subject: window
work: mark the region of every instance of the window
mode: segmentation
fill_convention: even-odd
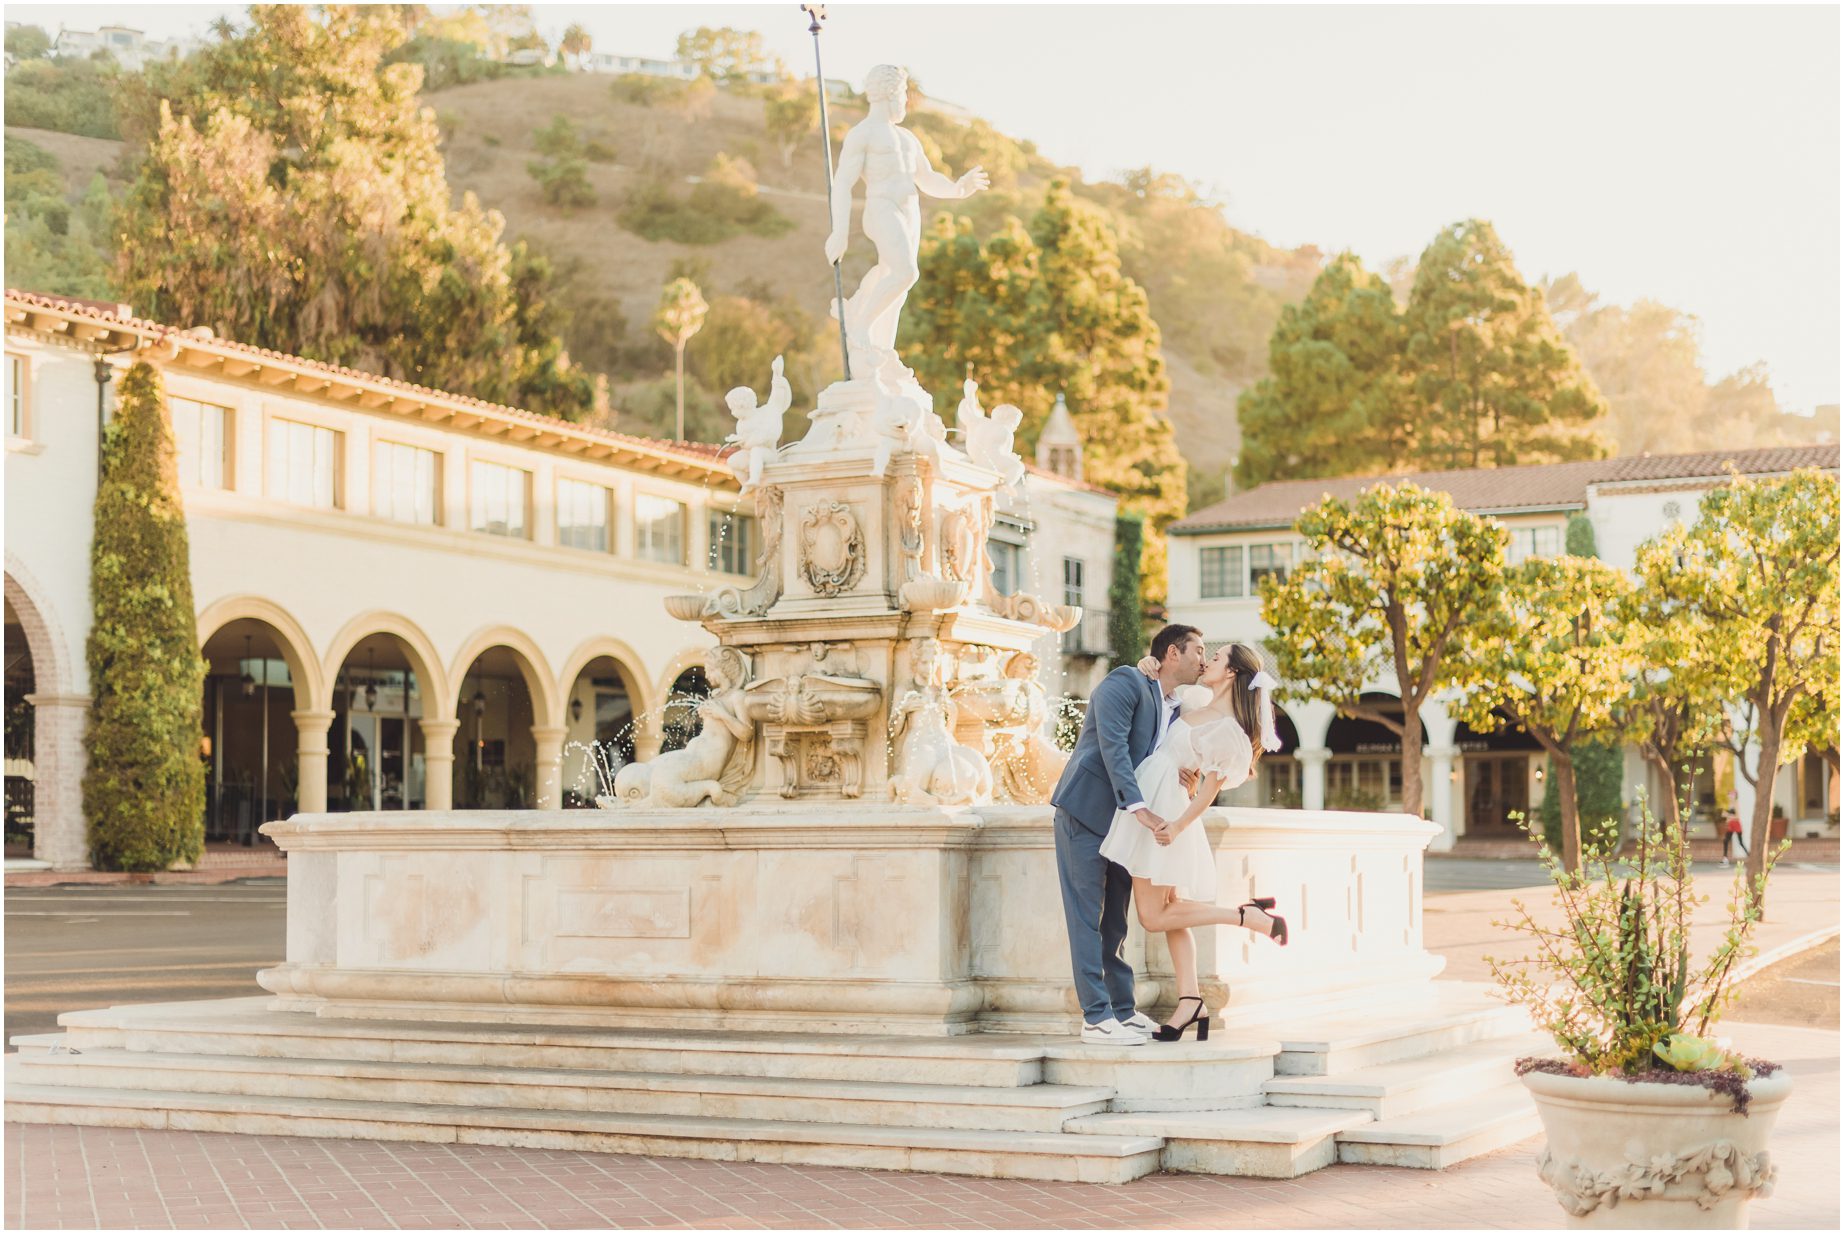
[[[640,493],[635,500],[635,539],[636,555],[641,559],[678,565],[684,563],[685,505],[679,501]]]
[[[434,451],[399,443],[379,441],[374,446],[373,481],[373,512],[379,516],[406,523],[435,525],[441,522],[440,456]]]
[[[561,478],[558,482],[557,527],[558,543],[564,546],[607,553],[611,544],[610,529],[611,491],[606,487],[598,484]]]
[[[1240,598],[1245,594],[1243,574],[1244,549],[1240,546],[1206,547],[1200,550],[1200,598]]]
[[[1511,527],[1506,560],[1511,564],[1517,564],[1533,557],[1552,557],[1558,555],[1561,549],[1560,530],[1554,526],[1540,527]]]
[[[1022,570],[1023,546],[999,539],[988,539],[988,553],[993,567],[991,576],[994,589],[1003,597],[1017,593],[1023,585]]]
[[[27,394],[29,375],[29,363],[24,356],[7,353],[6,397],[7,401],[7,433],[9,437],[28,437]]]
[[[269,424],[266,490],[271,498],[303,506],[328,509],[339,508],[343,500],[340,469],[341,434],[333,430],[294,421],[274,419]]]
[[[734,575],[748,575],[753,572],[756,557],[760,550],[756,518],[745,514],[725,512],[713,509],[708,515],[709,565],[711,569]]]
[[[1293,548],[1291,544],[1251,545],[1248,550],[1249,571],[1248,590],[1250,595],[1258,594],[1261,580],[1270,575],[1284,579],[1292,563]]]
[[[1075,478],[1077,473],[1078,449],[1075,445],[1051,445],[1047,451],[1047,462],[1049,470],[1060,476]]]
[[[470,529],[489,534],[524,539],[527,535],[530,474],[523,470],[494,463],[472,461],[470,473]]]
[[[1084,605],[1084,587],[1085,563],[1079,558],[1065,557],[1062,564],[1063,572],[1063,601],[1065,605],[1080,607]]]
[[[176,441],[181,484],[208,489],[227,489],[231,487],[230,448],[233,411],[229,408],[182,398],[170,398],[169,405]]]

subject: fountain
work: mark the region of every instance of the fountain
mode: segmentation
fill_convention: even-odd
[[[727,1155],[838,1162],[1115,1182],[1160,1166],[1163,1131],[1062,1134],[1067,1117],[1259,1106],[1276,1069],[1323,1070],[1329,1057],[1395,1058],[1475,1037],[1494,1014],[1476,999],[1457,1011],[1430,989],[1441,963],[1421,946],[1421,854],[1436,826],[1406,816],[1219,808],[1205,816],[1225,903],[1274,894],[1287,906],[1295,940],[1285,952],[1236,929],[1196,931],[1205,991],[1229,1028],[1205,1045],[1085,1052],[1070,1036],[1077,1020],[1046,799],[1063,767],[1033,645],[1081,615],[1032,593],[995,591],[986,547],[998,491],[1018,480],[1015,409],[983,410],[969,381],[959,417],[966,450],[951,444],[929,396],[892,350],[897,315],[914,276],[920,221],[916,192],[959,197],[985,186],[977,169],[954,181],[928,168],[919,143],[901,128],[902,71],[884,67],[866,84],[873,110],[844,143],[829,254],[841,248],[853,180],[871,179],[865,225],[879,260],[840,311],[852,377],[821,392],[802,439],[780,446],[749,390],[731,392],[743,448],[734,466],[759,516],[763,543],[753,584],[670,598],[667,611],[711,634],[701,732],[685,748],[617,768],[597,756],[598,810],[303,814],[261,828],[289,857],[286,961],[257,975],[273,998],[77,1013],[64,1021],[91,1041],[147,1048],[169,1029],[205,1052],[433,1063],[648,1071],[636,1093],[694,1093],[688,1113],[773,1107],[780,1085],[940,1076],[947,1085],[1091,1085],[1046,1093],[1046,1112],[907,1086],[888,1114],[834,1092],[785,1092],[833,1113],[760,1114],[795,1124],[653,1120],[621,1111],[674,1112],[671,1096],[622,1096],[619,1080],[544,1079],[510,1115],[472,1108],[491,1084],[429,1074],[376,1100],[436,1104],[440,1114],[348,1110],[341,1126],[427,1127],[431,1136],[703,1155],[713,1142]],[[1326,1111],[1301,1110],[1318,1118],[1309,1141],[1191,1130],[1186,1168],[1292,1173],[1324,1164],[1335,1150]],[[1136,930],[1127,945],[1148,1009],[1172,1001],[1169,958]],[[11,1115],[61,1121],[72,1104],[113,1110],[120,1097],[57,1098],[9,1081]],[[312,1072],[297,1088],[313,1098],[373,1090]],[[292,1106],[260,1115],[268,1131],[334,1115]],[[260,1098],[188,1125],[237,1129]],[[1278,1016],[1294,1024],[1290,1045],[1271,1037]],[[778,415],[785,384],[776,373],[768,406]],[[1318,1015],[1346,1028],[1301,1027]]]

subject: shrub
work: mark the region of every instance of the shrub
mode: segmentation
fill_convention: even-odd
[[[735,234],[735,227],[720,218],[690,210],[658,179],[649,178],[636,185],[617,214],[617,220],[621,226],[650,241],[669,240],[687,244],[707,244],[719,242]]]
[[[1770,1068],[1728,1054],[1702,1038],[1732,999],[1735,964],[1754,952],[1747,942],[1761,916],[1757,906],[1768,874],[1760,874],[1752,887],[1745,871],[1738,871],[1728,900],[1729,925],[1706,960],[1693,964],[1690,939],[1694,906],[1701,902],[1692,880],[1688,839],[1678,830],[1659,831],[1648,810],[1639,827],[1636,853],[1629,863],[1614,861],[1612,829],[1603,829],[1595,845],[1584,845],[1582,870],[1569,874],[1548,844],[1539,849],[1564,917],[1561,926],[1538,923],[1521,901],[1513,900],[1514,920],[1492,923],[1524,937],[1535,952],[1513,960],[1485,959],[1510,1002],[1522,1006],[1568,1056],[1564,1063],[1520,1060],[1520,1072],[1538,1069],[1672,1082],[1695,1082],[1734,1096],[1738,1110],[1746,1105],[1745,1079]]]
[[[547,203],[571,209],[595,205],[596,195],[586,176],[586,162],[579,155],[549,160],[533,160],[527,163],[527,171],[539,184],[543,198]]]
[[[384,58],[385,64],[408,63],[419,65],[423,70],[423,90],[431,92],[484,80],[494,80],[508,75],[509,66],[485,57],[477,44],[465,40],[426,35],[420,35],[408,40]]]
[[[610,83],[611,94],[620,101],[646,106],[651,106],[677,98],[686,93],[690,83],[677,79],[656,77],[642,74],[621,74]]]
[[[5,108],[7,125],[42,129],[113,140],[121,138],[114,93],[122,75],[112,60],[54,60],[32,59],[15,64],[5,75]]]
[[[199,857],[202,850],[205,777],[198,751],[203,728],[202,689],[206,666],[200,653],[189,570],[188,534],[178,486],[174,443],[158,371],[142,361],[120,378],[118,408],[104,435],[101,477],[95,504],[90,586],[95,620],[85,648],[94,703],[85,740],[88,762],[82,786],[91,857],[99,868],[150,872]]]
[[[599,138],[593,138],[585,141],[582,152],[587,161],[604,164],[614,163],[616,159],[616,152],[614,148]]]
[[[1611,827],[1617,844],[1624,812],[1621,796],[1624,773],[1624,753],[1617,743],[1584,739],[1572,748],[1571,756],[1576,778],[1576,799],[1583,836]],[[1560,799],[1556,775],[1546,776],[1545,791],[1537,812],[1544,842],[1559,851],[1562,846]]]
[[[1137,663],[1144,654],[1147,640],[1141,602],[1141,568],[1144,538],[1144,520],[1137,512],[1117,515],[1114,563],[1109,594],[1109,631],[1110,653],[1114,666]]]

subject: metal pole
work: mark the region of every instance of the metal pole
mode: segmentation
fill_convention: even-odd
[[[826,15],[824,5],[808,3],[800,7],[811,18],[809,31],[814,40],[816,72],[816,87],[819,99],[820,125],[825,153],[829,229],[834,208],[834,166],[830,138],[825,82],[821,58],[820,43],[821,23]],[[843,290],[841,261],[832,263],[835,282],[835,302],[838,307],[839,332],[844,380],[849,382],[852,378],[844,317],[845,301]]]
[[[262,769],[261,808],[258,826],[267,821],[269,770],[269,707],[267,695],[267,660],[266,655],[263,660],[261,697],[262,701],[261,746]],[[253,831],[242,838],[245,846],[253,845]]]

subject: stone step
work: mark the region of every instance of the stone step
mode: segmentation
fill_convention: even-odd
[[[39,1085],[344,1100],[394,1104],[677,1115],[720,1118],[998,1131],[1058,1132],[1070,1119],[1108,1110],[1113,1088],[1039,1084],[1015,1088],[755,1077],[736,1077],[315,1059],[280,1059],[243,1056],[152,1054],[102,1048],[75,1054],[21,1053],[17,1072],[24,1082]]]
[[[1401,1060],[1329,1075],[1279,1075],[1263,1086],[1267,1104],[1286,1107],[1363,1109],[1381,1120],[1464,1099],[1513,1079],[1516,1058],[1553,1051],[1553,1040],[1535,1033],[1485,1039],[1425,1058]]]
[[[1514,1081],[1461,1100],[1377,1121],[1338,1133],[1338,1160],[1346,1163],[1441,1169],[1542,1133],[1541,1123],[1534,1102],[1522,1084]]]
[[[1174,1171],[1272,1178],[1295,1178],[1338,1161],[1337,1134],[1372,1121],[1365,1111],[1285,1108],[1271,1106],[1244,1110],[1097,1114],[1073,1120],[1066,1129],[1074,1133],[1116,1136],[1155,1136],[1164,1140],[1163,1168]]]
[[[4,1117],[10,1121],[260,1134],[475,1144],[884,1169],[1035,1180],[1122,1183],[1159,1169],[1161,1146],[1159,1138],[869,1126],[655,1114],[460,1107],[325,1099],[74,1087],[28,1083],[18,1077],[16,1059],[8,1059]]]
[[[1434,1056],[1484,1040],[1528,1033],[1532,1028],[1524,1010],[1508,1006],[1468,986],[1448,993],[1437,983],[1435,996],[1405,1004],[1390,1004],[1371,1013],[1271,1024],[1263,1030],[1281,1041],[1281,1051],[1275,1060],[1276,1075],[1325,1075],[1345,1073],[1390,1062]]]
[[[605,1073],[881,1083],[1013,1089],[1043,1084],[1112,1090],[1114,1110],[1217,1109],[1262,1104],[1261,1087],[1272,1075],[1278,1041],[1227,1033],[1207,1043],[1150,1044],[1131,1048],[1083,1046],[1070,1035],[977,1034],[945,1038],[721,1032],[690,1032],[670,1037],[655,1030],[422,1023],[341,1019],[270,1010],[267,998],[127,1006],[61,1015],[68,1044],[83,1051],[120,1050],[140,1056],[224,1056],[530,1069],[563,1069]]]
[[[694,1031],[668,1033],[652,1030],[441,1023],[344,1019],[270,1010],[270,998],[262,997],[126,1006],[66,1013],[58,1018],[73,1046],[80,1049],[115,1047],[135,1052],[520,1067],[567,1068],[614,1072],[930,1083],[1008,1088],[1036,1084],[1043,1079],[1043,1048],[1034,1038],[989,1035],[931,1038]]]

